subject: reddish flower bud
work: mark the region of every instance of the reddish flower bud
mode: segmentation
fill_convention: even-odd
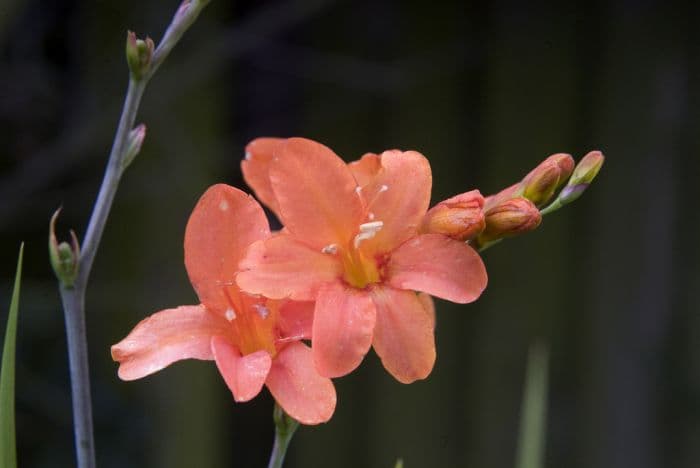
[[[522,191],[523,196],[538,206],[544,205],[552,198],[555,193],[568,179],[573,172],[575,163],[573,159],[569,154],[560,153],[550,156],[541,163],[526,176],[521,183]]]
[[[495,194],[485,197],[484,206],[484,211],[487,211],[504,202],[515,197],[520,196],[521,192],[521,183],[517,183],[506,188]]]
[[[464,241],[470,240],[482,232],[485,226],[485,220],[483,211],[484,199],[478,190],[474,190],[453,197],[440,202],[428,211],[424,217],[421,228],[421,232],[442,234],[457,240]]]
[[[533,203],[524,197],[518,197],[506,201],[486,212],[485,218],[486,222],[486,226],[484,230],[478,238],[479,243],[481,246],[496,240],[521,234],[535,229],[541,222],[541,216],[539,211]]]

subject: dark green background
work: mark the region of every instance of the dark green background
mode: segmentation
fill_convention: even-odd
[[[418,149],[432,161],[435,201],[477,187],[487,194],[513,183],[549,154],[568,151],[578,158],[593,148],[604,151],[608,159],[594,187],[572,206],[547,217],[537,232],[498,245],[484,254],[491,282],[480,300],[464,307],[438,302],[437,364],[429,380],[406,386],[391,379],[371,353],[358,371],[337,381],[339,404],[329,424],[300,429],[290,448],[287,467],[391,467],[399,455],[408,467],[513,467],[526,350],[537,338],[551,344],[551,371],[546,462],[548,467],[696,467],[700,461],[700,318],[695,293],[700,289],[698,119],[700,80],[700,8],[692,4],[656,1],[500,2],[406,2],[386,0],[275,2],[214,0],[149,86],[137,121],[148,124],[147,143],[123,180],[95,264],[87,300],[98,462],[101,467],[264,467],[272,442],[272,402],[267,392],[248,404],[236,405],[212,363],[186,361],[139,382],[119,382],[108,349],[144,317],[166,307],[197,302],[182,263],[183,230],[190,212],[205,187],[221,181],[242,187],[239,164],[245,144],[256,136],[303,136],[322,141],[346,159],[389,148]],[[6,309],[18,245],[24,240],[26,264],[19,323],[17,395],[19,460],[23,467],[74,466],[70,401],[63,319],[46,252],[47,223],[54,209],[63,204],[59,230],[64,239],[70,227],[82,234],[98,189],[127,81],[123,52],[126,28],[160,38],[177,1],[1,0],[0,19],[0,312]]]

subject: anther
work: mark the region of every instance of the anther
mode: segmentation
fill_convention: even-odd
[[[364,223],[359,226],[360,233],[354,238],[354,244],[355,248],[358,248],[359,244],[364,240],[370,239],[374,237],[376,233],[380,231],[383,226],[383,221],[371,221],[373,222]]]
[[[363,233],[372,233],[373,235],[380,230],[383,226],[383,222],[381,221],[371,221],[373,222],[364,223],[359,226],[360,232]]]

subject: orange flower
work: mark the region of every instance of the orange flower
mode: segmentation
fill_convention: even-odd
[[[311,351],[301,340],[310,338],[313,303],[269,299],[244,293],[234,283],[238,263],[250,244],[270,237],[269,227],[262,208],[252,197],[230,186],[221,184],[210,187],[201,198],[190,217],[185,234],[185,263],[189,277],[202,303],[194,306],[183,306],[158,312],[139,323],[126,338],[112,347],[112,358],[120,363],[119,376],[125,380],[137,379],[155,372],[176,361],[189,358],[214,361],[237,402],[252,400],[265,384],[281,407],[292,417],[304,424],[315,424],[327,421],[333,414],[336,402],[335,389],[330,379],[321,376],[315,371]]]
[[[487,283],[486,269],[477,253],[468,245],[441,234],[420,234],[419,230],[429,205],[432,180],[429,162],[418,152],[387,151],[380,155],[370,154],[348,166],[328,148],[311,140],[292,138],[287,140],[258,139],[248,146],[243,168],[248,183],[277,214],[286,228],[282,233],[252,244],[242,261],[236,280],[242,290],[276,299],[316,300],[313,322],[313,358],[320,374],[329,377],[346,375],[357,367],[370,347],[374,348],[388,371],[399,381],[407,383],[429,376],[435,361],[434,314],[430,295],[465,304],[478,298]]]

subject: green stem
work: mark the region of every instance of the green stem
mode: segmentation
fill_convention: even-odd
[[[548,351],[546,346],[541,343],[534,343],[529,350],[526,376],[524,388],[521,412],[520,431],[516,463],[516,468],[543,468],[546,434],[546,424],[548,377]]]
[[[551,213],[559,209],[563,206],[564,206],[559,199],[558,197],[556,200],[546,207],[541,210],[540,209],[540,214],[543,216]]]
[[[299,425],[299,422],[287,415],[279,405],[275,403],[273,418],[275,422],[275,438],[273,448],[269,462],[268,468],[282,468],[287,449],[292,437]]]
[[[185,0],[179,8],[154,54],[149,72],[141,80],[130,79],[124,104],[103,180],[84,238],[79,261],[77,278],[72,288],[61,283],[60,290],[65,317],[70,370],[77,465],[80,468],[94,468],[96,464],[91,402],[86,330],[85,323],[85,298],[88,281],[94,260],[119,183],[125,167],[125,159],[128,153],[130,133],[134,125],[140,102],[148,82],[187,29],[192,24],[209,0]]]

